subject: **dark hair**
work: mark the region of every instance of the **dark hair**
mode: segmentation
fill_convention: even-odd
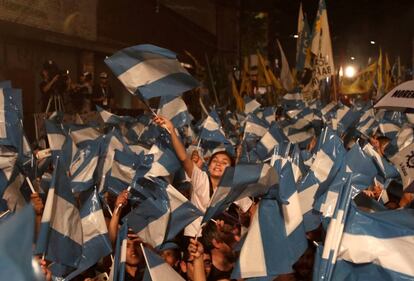
[[[210,157],[208,164],[208,166],[210,165],[212,160],[215,156],[219,154],[223,154],[227,155],[230,160],[231,167],[235,165],[235,161],[233,157],[226,151],[219,151],[215,153]]]
[[[219,242],[223,242],[229,245],[230,247],[234,242],[234,236],[230,228],[227,228],[226,225],[220,229],[217,227],[216,223],[215,223],[211,221],[203,228],[202,235],[202,244],[206,246],[205,248],[209,249],[210,250],[214,249],[214,244],[213,246],[212,240],[214,239]]]

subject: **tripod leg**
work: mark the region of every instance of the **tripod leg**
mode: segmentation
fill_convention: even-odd
[[[50,96],[48,102],[47,107],[45,112],[46,114],[47,115],[49,111],[51,104],[53,96]]]
[[[57,101],[57,97],[55,94],[54,99],[55,111],[58,111]]]

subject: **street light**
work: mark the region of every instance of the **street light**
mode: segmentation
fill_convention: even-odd
[[[348,65],[345,69],[345,77],[350,78],[354,77],[356,74],[356,68],[354,66],[350,65]]]
[[[375,41],[371,40],[370,43],[371,45],[375,45],[377,43]]]
[[[298,34],[294,34],[293,37],[297,39],[298,37],[299,39],[299,35]]]

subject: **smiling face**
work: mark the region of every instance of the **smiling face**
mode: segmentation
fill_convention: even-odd
[[[128,239],[127,242],[126,260],[126,264],[132,266],[136,266],[141,262],[142,258],[142,252],[137,241],[132,241]]]
[[[212,158],[209,165],[208,169],[211,177],[221,178],[224,173],[225,169],[230,166],[231,166],[231,160],[229,156],[225,153],[221,153],[216,153]]]

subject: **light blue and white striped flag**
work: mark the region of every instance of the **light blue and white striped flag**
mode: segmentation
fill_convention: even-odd
[[[280,211],[280,207],[277,200],[271,197],[261,199],[253,217],[246,237],[243,243],[239,257],[233,269],[231,278],[236,279],[258,277],[271,277],[292,272],[292,266],[294,261],[287,257],[290,251],[289,244],[285,242],[287,238],[285,232],[280,230],[285,228],[283,217]]]
[[[102,258],[108,255],[112,252],[111,244],[108,235],[108,231],[99,198],[96,190],[93,190],[82,204],[80,211],[82,230],[82,236],[83,240],[81,260],[77,269],[66,277],[65,280],[70,280],[95,264]]]
[[[370,213],[357,209],[353,203],[350,208],[338,254],[338,260],[334,274],[334,280],[345,280],[339,278],[340,274],[344,274],[341,261],[349,265],[351,271],[347,271],[348,276],[356,280],[384,280],[388,281],[395,280],[405,281],[414,279],[414,269],[411,262],[412,262],[414,250],[414,210],[410,209],[401,209]]]
[[[109,279],[111,281],[124,281],[125,275],[125,269],[127,249],[128,229],[127,224],[125,223],[120,226],[118,231],[117,238],[115,246],[114,260],[111,269]]]
[[[96,176],[95,172],[98,164],[100,152],[100,143],[96,141],[94,145],[89,145],[83,148],[78,150],[74,157],[69,169],[70,177],[70,186],[73,192],[80,192],[85,191],[92,187],[96,180]]]
[[[184,101],[181,97],[171,96],[162,96],[160,100],[159,107],[157,114],[167,118],[172,121],[172,122],[176,128],[180,128],[187,125],[191,122],[191,118],[188,111],[187,106]]]
[[[352,191],[351,178],[352,177],[348,176],[346,183],[342,188],[336,205],[334,213],[330,222],[328,228],[322,253],[319,259],[318,269],[314,271],[316,271],[317,280],[326,280],[328,281],[332,279],[332,276],[340,248],[341,241],[344,231],[345,224],[347,219],[347,215],[350,207],[352,198],[351,199]]]
[[[176,58],[176,54],[172,51],[153,45],[146,44],[129,47],[121,50],[105,60],[105,62],[115,75],[131,94],[142,96],[145,99],[161,96],[177,96],[183,93],[199,86],[199,84],[185,69]]]
[[[375,116],[373,108],[369,108],[364,112],[356,126],[356,129],[364,136],[368,138],[372,136],[376,131],[378,128],[378,122],[375,118]]]
[[[224,131],[223,130],[220,119],[216,111],[212,110],[209,115],[204,121],[201,128],[199,136],[201,140],[211,141],[219,143],[225,143],[229,142],[226,137],[226,135]]]
[[[165,262],[163,258],[162,258],[151,250],[145,247],[141,243],[141,248],[146,261],[146,265],[150,275],[152,281],[162,281],[166,280],[177,281],[185,281],[170,265]]]
[[[245,114],[254,113],[261,107],[261,104],[255,99],[253,99],[246,95],[244,98],[245,106],[244,112]]]
[[[70,131],[70,135],[73,141],[76,145],[77,147],[82,148],[83,148],[90,144],[95,145],[98,139],[101,138],[102,134],[96,128],[86,125],[71,124],[69,127]]]
[[[37,244],[36,253],[45,254],[45,258],[50,261],[66,266],[77,268],[81,259],[83,238],[80,214],[76,205],[76,201],[69,186],[70,182],[62,165],[58,157],[55,163],[51,186],[49,189],[42,218]]]
[[[280,144],[282,143],[287,144],[289,141],[277,123],[273,123],[257,144],[256,147],[256,151],[260,158],[262,160],[266,159],[273,150],[275,146]]]
[[[32,245],[34,236],[35,218],[34,212],[32,206],[28,205],[24,209],[10,217],[4,222],[0,223],[0,270],[2,277],[8,280],[41,280],[36,278],[33,266],[32,265]]]
[[[274,162],[274,166],[279,175],[279,194],[282,202],[283,202],[281,207],[283,216],[285,229],[287,240],[290,249],[288,253],[290,259],[295,262],[299,259],[308,247],[303,219],[298,192],[296,188],[296,185],[292,168],[292,162],[288,159],[282,158]]]

